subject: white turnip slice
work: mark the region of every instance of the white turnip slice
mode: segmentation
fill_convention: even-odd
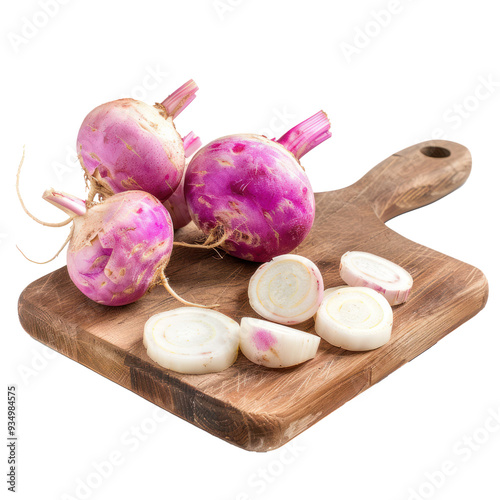
[[[316,314],[315,327],[316,333],[332,345],[351,351],[363,351],[375,349],[389,341],[391,335],[393,322],[393,313],[390,305],[383,295],[367,287],[337,287],[336,289],[327,293]]]
[[[282,368],[296,365],[313,358],[316,354],[320,341],[320,337],[285,326],[254,318],[245,317],[241,319],[240,342],[240,348],[243,354],[251,361],[257,364],[272,368]]]
[[[386,259],[367,252],[355,251],[347,252],[342,256],[340,266],[340,276],[349,286],[362,286],[371,288],[380,293],[387,299],[391,306],[400,304],[404,302],[408,299],[413,283],[411,275],[404,269],[398,265]]]
[[[227,316],[216,311],[194,307],[183,307],[156,314],[149,318],[145,325],[143,341],[149,357],[163,367],[179,372],[189,374],[201,374],[221,371],[232,365],[236,359],[238,352],[240,327],[238,323]]]
[[[276,257],[259,267],[250,280],[248,291],[250,304],[254,311],[266,319],[286,325],[302,323],[312,317],[316,312],[323,298],[323,281],[320,271],[314,263],[305,257],[292,254],[284,254]]]

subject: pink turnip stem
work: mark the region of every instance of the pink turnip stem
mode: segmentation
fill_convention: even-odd
[[[191,79],[170,95],[162,102],[162,103],[169,117],[175,118],[194,100],[198,87],[195,82]]]
[[[185,157],[188,158],[198,150],[202,145],[201,139],[192,132],[188,133],[183,139],[184,148],[185,152]]]
[[[330,126],[329,120],[325,112],[319,110],[319,112],[292,128],[276,141],[282,145],[298,159],[323,142],[327,139],[331,137]]]
[[[69,194],[49,188],[43,193],[43,199],[64,211],[66,213],[71,216],[80,216],[85,214],[87,210],[86,202],[83,200]]]

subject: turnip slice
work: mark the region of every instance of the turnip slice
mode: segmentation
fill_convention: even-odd
[[[221,371],[232,365],[236,359],[238,352],[240,327],[237,322],[223,314],[212,310],[189,307],[182,307],[153,315],[145,324],[143,341],[149,357],[163,367],[179,372],[189,374],[201,374]]]
[[[379,293],[370,288],[364,287],[339,287],[327,294],[317,312],[315,327],[316,333],[331,344],[352,351],[364,351],[374,349],[383,345],[390,339],[393,322],[393,313],[390,305],[386,299]]]
[[[248,293],[251,307],[260,315],[268,320],[283,324],[296,324],[304,322],[315,314],[323,298],[323,280],[320,272],[316,265],[307,258],[291,254],[285,254],[277,257],[259,267],[250,280],[249,284]]]
[[[194,80],[189,80],[160,104],[151,105],[131,98],[120,99],[100,105],[91,111],[85,118],[79,130],[77,141],[77,151],[79,159],[91,188],[89,198],[90,202],[97,192],[103,199],[115,193],[131,190],[141,190],[151,193],[162,202],[168,199],[176,189],[180,182],[185,168],[185,154],[183,141],[176,129],[173,121],[195,97],[198,88]]]
[[[238,134],[222,137],[204,146],[193,156],[186,170],[184,193],[190,214],[195,224],[208,238],[207,242],[217,241],[221,248],[231,255],[247,260],[258,262],[266,262],[276,256],[291,252],[306,238],[313,224],[315,212],[315,200],[312,188],[304,169],[300,163],[301,157],[331,136],[329,120],[325,112],[321,111],[294,127],[279,139],[273,140],[254,134]]]
[[[251,361],[257,364],[272,368],[282,368],[296,365],[313,358],[316,354],[320,341],[320,337],[285,326],[254,318],[245,317],[241,319],[240,342],[240,348],[243,354]]]
[[[413,284],[413,280],[410,274],[404,269],[398,265],[386,259],[370,253],[358,251],[347,252],[342,256],[340,266],[340,276],[349,286],[363,286],[371,288],[380,293],[386,298],[391,305],[397,305],[405,302],[408,298]]]

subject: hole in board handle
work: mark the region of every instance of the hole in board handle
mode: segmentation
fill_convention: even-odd
[[[427,146],[422,148],[421,148],[420,152],[426,156],[433,158],[445,158],[450,156],[451,152],[447,149],[442,147],[432,146]]]

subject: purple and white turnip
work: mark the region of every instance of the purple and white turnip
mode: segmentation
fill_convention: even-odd
[[[169,214],[160,202],[150,194],[142,191],[128,191],[114,195],[88,208],[84,201],[73,196],[53,189],[47,189],[42,197],[74,218],[67,254],[67,267],[70,278],[80,291],[97,303],[113,306],[125,305],[136,301],[161,279],[163,271],[170,258],[173,240],[173,229]]]
[[[176,129],[173,121],[195,97],[198,87],[194,81],[190,80],[161,103],[153,106],[131,98],[120,99],[100,105],[87,115],[80,128],[77,140],[77,151],[79,159],[91,188],[89,196],[90,201],[97,193],[102,198],[121,192],[132,190],[141,190],[151,193],[163,203],[173,194],[181,181],[185,167],[185,154],[183,141]]]
[[[191,160],[186,170],[184,192],[190,215],[197,226],[212,240],[216,239],[213,234],[220,236],[220,247],[233,256],[252,261],[265,262],[278,255],[290,253],[306,238],[313,224],[315,212],[314,194],[307,176],[299,161],[302,156],[331,136],[329,120],[324,112],[321,111],[293,128],[277,140],[271,140],[263,136],[248,134],[230,135],[213,141],[199,150]]]

